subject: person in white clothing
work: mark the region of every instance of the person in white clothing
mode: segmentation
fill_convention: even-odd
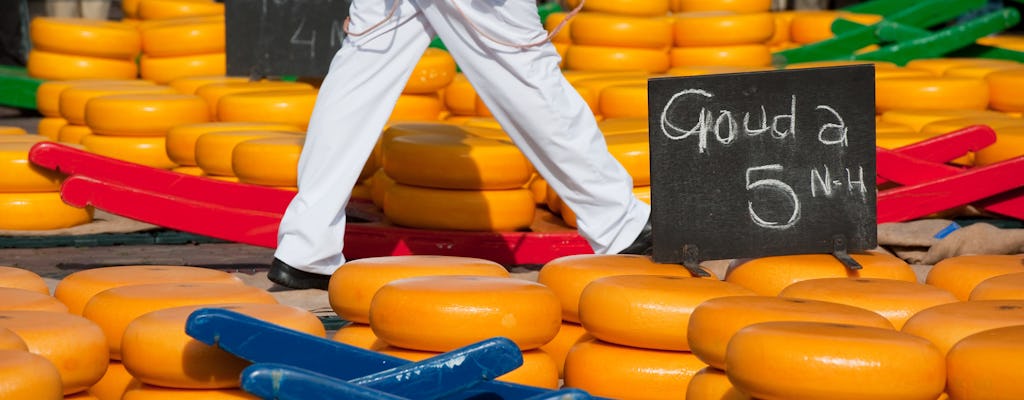
[[[298,192],[283,215],[278,234],[278,245],[268,278],[276,283],[293,288],[326,288],[330,275],[344,263],[343,248],[345,208],[362,167],[378,139],[413,68],[434,36],[438,35],[502,127],[549,185],[577,215],[578,230],[597,254],[650,252],[650,207],[632,195],[632,178],[609,152],[592,112],[559,70],[560,59],[540,21],[535,0],[353,0],[350,9],[349,34],[333,59],[319,92],[298,166]]]

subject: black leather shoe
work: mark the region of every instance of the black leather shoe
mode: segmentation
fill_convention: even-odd
[[[276,258],[274,258],[267,276],[269,280],[280,285],[295,289],[309,289],[313,288],[327,290],[330,278],[330,276],[302,271],[291,266]]]
[[[626,248],[620,251],[618,254],[648,255],[652,255],[653,251],[652,232],[652,225],[649,218],[643,229],[633,243]]]

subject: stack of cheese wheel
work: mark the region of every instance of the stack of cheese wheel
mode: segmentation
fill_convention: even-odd
[[[205,133],[198,137],[195,142],[195,163],[202,171],[202,176],[225,181],[237,182],[238,178],[235,174],[233,165],[234,161],[234,149],[240,144],[247,141],[259,139],[281,139],[290,140],[292,158],[297,165],[297,153],[300,148],[298,141],[303,139],[303,134],[288,130],[233,130],[229,131],[217,131]],[[249,173],[264,176],[271,174],[279,175],[284,174],[289,176],[294,169],[286,171],[268,171],[257,166]],[[275,162],[287,163],[289,157],[284,154],[282,159]],[[276,186],[294,186],[289,182]],[[259,162],[256,160],[249,159],[244,162],[251,163]],[[261,151],[256,154],[265,155],[266,151]],[[270,146],[277,148],[282,148],[286,146]]]
[[[830,11],[801,11],[795,12],[790,16],[789,27],[789,41],[796,45],[804,45],[829,39],[835,36],[832,30],[833,23],[838,19],[842,19],[865,25],[875,24],[883,19],[880,15],[852,13],[844,11]]]
[[[99,326],[85,318],[65,312],[26,310],[0,311],[0,330],[9,330],[19,337],[25,344],[29,352],[43,357],[55,366],[60,376],[61,383],[57,387],[63,387],[63,395],[81,393],[100,380],[107,368],[108,362],[108,352],[103,332]],[[9,380],[5,379],[5,385],[0,385],[6,389]]]
[[[139,74],[135,59],[141,50],[141,40],[138,31],[131,25],[113,21],[99,21],[83,19],[38,17],[33,19],[30,25],[30,35],[33,47],[28,56],[27,71],[30,76],[42,79],[60,80],[89,78],[110,79],[133,79]]]
[[[598,119],[632,117],[642,117],[646,115],[646,90],[647,80],[654,75],[642,72],[599,72],[595,73],[591,72],[583,74],[572,71],[567,71],[567,80],[576,89]],[[612,93],[604,94],[609,88],[620,88]],[[603,114],[608,111],[608,115]]]
[[[174,90],[168,87],[150,84],[126,83],[118,83],[75,84],[60,90],[58,106],[60,116],[66,120],[67,124],[60,128],[58,135],[58,140],[66,143],[79,144],[84,137],[93,133],[86,124],[85,112],[88,102],[101,96],[131,94],[173,94]]]
[[[413,360],[426,358],[495,337],[504,337],[515,343],[523,352],[523,365],[496,379],[527,385],[555,389],[559,387],[558,370],[555,360],[539,348],[550,341],[557,335],[560,325],[559,301],[553,292],[543,285],[530,281],[505,277],[450,275],[406,278],[393,281],[382,286],[373,296],[369,309],[369,324],[375,336],[389,346],[379,351]]]
[[[243,131],[271,131],[292,132],[299,135],[304,131],[296,126],[284,124],[251,122],[209,122],[205,123],[176,125],[167,131],[166,144],[167,154],[171,161],[178,165],[173,171],[186,174],[198,176],[203,174],[196,161],[196,143],[201,136],[207,133],[218,132]],[[262,159],[262,163],[275,164],[273,173],[285,173],[290,172],[294,174],[294,166],[291,167],[292,171],[277,171],[279,164],[287,159],[286,155],[278,155]],[[266,172],[266,168],[260,170]]]
[[[982,282],[990,278],[1004,275],[1024,272],[1024,255],[963,255],[945,259],[936,263],[929,271],[924,283],[949,291],[959,299],[965,301],[969,299],[972,291]]]
[[[225,37],[225,21],[223,15],[175,17],[169,19],[157,19],[141,24],[138,29],[141,34],[143,55],[140,59],[140,74],[142,78],[163,84],[182,77],[197,76],[222,75],[226,73]],[[167,0],[145,0],[142,5],[144,11]],[[209,1],[208,5],[224,5]],[[198,4],[192,1],[191,5]]]
[[[42,82],[36,92],[36,108],[43,116],[37,128],[37,133],[55,141],[59,140],[60,130],[69,123],[62,115],[60,109],[60,95],[67,88],[78,85],[153,85],[152,82],[141,80],[111,80],[81,79],[79,80],[54,80]]]
[[[881,115],[887,111],[900,109],[913,110],[985,110],[989,103],[989,88],[986,82],[982,78],[960,77],[893,77],[889,78],[876,79],[876,112]]]
[[[222,97],[218,103],[216,115],[219,121],[230,122],[255,122],[278,123],[296,126],[306,130],[317,96],[317,90],[311,89],[297,89],[295,90],[265,91],[229,94]]]
[[[752,67],[761,67],[770,66],[772,61],[767,42],[774,37],[776,19],[769,11],[771,2],[761,1],[758,7],[752,7],[740,12],[732,11],[690,11],[684,8],[684,12],[675,15],[674,36],[674,47],[671,52],[671,66],[690,66],[713,65]]]
[[[382,159],[384,172],[396,182],[387,189],[383,210],[386,217],[394,224],[416,228],[473,231],[512,231],[528,228],[533,222],[535,206],[532,193],[524,188],[533,174],[532,166],[518,148],[507,139],[496,139],[475,134],[486,130],[481,128],[468,129],[464,126],[440,123],[394,123],[384,134],[382,141]],[[491,130],[491,137],[501,137],[502,132]]]
[[[909,265],[898,257],[878,251],[869,251],[862,253],[851,254],[852,258],[861,265],[862,269],[850,270],[831,254],[810,254],[766,257],[746,260],[733,263],[729,268],[725,280],[748,288],[761,295],[775,296],[788,286],[794,283],[811,279],[824,278],[848,277],[893,279],[909,282],[918,282],[917,275]]]
[[[700,303],[717,297],[754,295],[752,291],[737,285],[712,279],[658,275],[620,275],[595,279],[584,288],[579,301],[579,318],[586,331],[597,339],[577,343],[568,353],[565,366],[565,386],[581,388],[594,395],[613,398],[637,397],[648,398],[675,398],[680,393],[686,393],[690,379],[707,365],[691,353],[685,334],[691,313]],[[614,371],[607,371],[608,366],[613,366]],[[606,365],[599,369],[594,365]]]
[[[427,48],[415,66],[400,96],[390,117],[390,121],[435,121],[443,118],[446,99],[442,100],[441,91],[455,84],[457,73],[455,61],[447,51],[435,48]],[[473,94],[474,102],[476,95],[463,76],[462,80]],[[446,91],[445,96],[449,95]]]
[[[569,27],[572,44],[566,49],[564,66],[570,70],[615,71],[645,71],[654,73],[666,71],[670,66],[668,51],[672,44],[672,21],[668,16],[668,0],[656,0],[640,2],[627,0],[596,0],[584,4],[584,10],[573,18]]]
[[[306,83],[298,82],[270,81],[247,81],[239,82],[231,80],[225,80],[223,81],[213,81],[197,87],[194,93],[204,99],[209,107],[210,113],[214,120],[221,120],[219,113],[218,115],[220,100],[227,96],[234,94],[259,92],[313,90],[312,86]]]
[[[91,222],[93,218],[93,207],[79,208],[64,203],[60,196],[60,187],[64,176],[57,172],[36,166],[30,163],[28,157],[30,150],[35,143],[46,140],[36,135],[0,135],[0,216],[0,230],[33,231],[67,228]]]
[[[169,82],[168,85],[180,93],[185,94],[195,94],[199,88],[205,85],[215,83],[241,83],[251,81],[248,77],[231,76],[221,75],[212,75],[208,76],[193,76],[178,78]]]

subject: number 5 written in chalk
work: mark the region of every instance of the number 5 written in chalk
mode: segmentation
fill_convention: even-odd
[[[751,191],[759,189],[776,191],[790,198],[793,204],[793,210],[789,220],[784,223],[776,221],[768,221],[762,218],[755,212],[754,208],[753,201],[748,201],[748,212],[753,222],[759,226],[766,228],[780,230],[784,230],[793,226],[800,219],[800,205],[799,200],[795,192],[791,186],[777,179],[760,179],[752,182],[752,177],[753,173],[764,171],[783,171],[783,166],[779,164],[773,164],[748,168],[746,172],[746,190]]]

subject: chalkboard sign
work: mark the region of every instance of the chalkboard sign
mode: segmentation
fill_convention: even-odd
[[[869,65],[651,79],[649,83],[650,139],[652,166],[652,213],[655,262],[671,263],[705,260],[864,250],[877,247],[875,169],[874,68]]]
[[[345,35],[342,27],[349,10],[350,0],[225,0],[227,74],[239,76],[270,76],[291,75],[316,77],[326,75],[330,63],[339,48]]]

